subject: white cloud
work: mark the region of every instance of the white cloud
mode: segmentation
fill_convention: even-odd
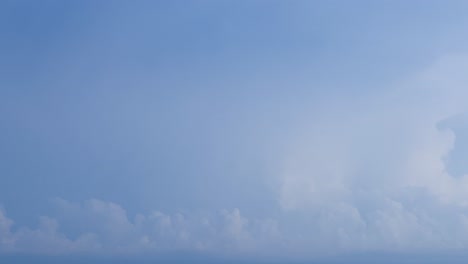
[[[309,235],[315,237],[309,244],[315,247],[338,251],[343,250],[420,250],[456,248],[468,246],[460,234],[466,234],[467,230],[461,219],[466,219],[468,195],[468,176],[454,177],[448,173],[444,159],[453,147],[456,136],[451,130],[438,128],[438,124],[444,120],[467,110],[468,80],[468,57],[463,55],[445,57],[423,72],[387,90],[386,94],[373,94],[357,100],[328,101],[302,121],[283,159],[283,170],[280,176],[279,200],[282,207],[286,211],[312,215],[310,222],[313,227]]]
[[[38,228],[13,227],[13,222],[0,210],[0,252],[30,252],[54,254],[76,252],[90,252],[106,254],[146,253],[176,250],[227,253],[233,252],[287,255],[313,255],[353,251],[410,251],[468,249],[468,176],[454,177],[448,173],[444,159],[455,145],[456,135],[450,130],[437,127],[440,122],[450,117],[466,111],[468,58],[464,55],[443,58],[430,68],[388,90],[387,94],[373,94],[358,99],[329,101],[312,111],[291,130],[296,131],[291,138],[284,140],[289,147],[277,162],[283,165],[279,173],[278,202],[282,210],[276,219],[255,219],[244,216],[239,209],[225,210],[212,214],[150,212],[131,216],[118,204],[92,199],[78,204],[61,199],[55,201],[59,212],[54,218],[42,217]]]
[[[7,218],[4,213],[0,210],[0,251],[7,252],[39,253],[48,254],[85,253],[112,254],[151,253],[155,252],[185,250],[216,253],[228,252],[261,250],[262,243],[272,243],[268,240],[277,235],[278,231],[274,221],[268,219],[264,220],[249,220],[242,216],[239,209],[223,210],[214,215],[190,215],[178,213],[170,215],[157,211],[144,215],[139,213],[131,221],[124,209],[120,205],[95,199],[88,200],[82,203],[74,203],[61,199],[56,199],[55,202],[60,212],[57,218],[61,220],[63,225],[70,226],[73,232],[79,231],[75,238],[62,232],[57,219],[41,216],[39,226],[35,229],[20,227],[13,232],[13,221]]]

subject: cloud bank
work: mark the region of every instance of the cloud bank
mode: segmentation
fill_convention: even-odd
[[[304,112],[291,130],[290,138],[284,138],[285,151],[276,155],[275,165],[281,168],[270,175],[265,183],[275,186],[279,213],[270,218],[260,219],[243,216],[242,208],[221,209],[216,212],[201,213],[195,212],[165,213],[157,211],[129,216],[123,207],[115,203],[94,199],[76,203],[61,199],[53,201],[59,213],[52,216],[42,216],[36,228],[14,226],[14,221],[8,218],[5,211],[0,211],[0,251],[5,253],[30,253],[53,254],[80,253],[117,254],[148,253],[182,250],[215,253],[233,253],[296,256],[303,256],[349,252],[387,251],[398,252],[459,250],[468,248],[468,175],[455,177],[448,172],[445,160],[456,143],[456,133],[439,125],[447,119],[466,111],[468,57],[459,54],[442,58],[426,70],[381,92],[352,98],[337,98],[318,103]]]
[[[0,250],[4,253],[25,253],[62,254],[73,253],[122,254],[150,253],[180,251],[196,251],[210,253],[216,252],[220,253],[229,251],[244,252],[259,248],[260,244],[271,245],[272,239],[279,235],[277,224],[273,219],[248,219],[241,215],[239,209],[227,210],[222,210],[214,214],[203,214],[193,215],[180,213],[168,214],[156,211],[144,215],[139,213],[130,219],[127,213],[120,205],[96,199],[88,200],[82,203],[74,203],[61,199],[55,199],[54,203],[59,212],[55,218],[44,216],[40,218],[38,227],[33,229],[24,227],[14,228],[14,221],[8,218],[4,211],[0,211]],[[72,231],[68,235],[64,233],[61,227]]]

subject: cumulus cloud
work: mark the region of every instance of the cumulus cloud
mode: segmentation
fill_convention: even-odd
[[[443,121],[466,111],[468,57],[463,55],[444,57],[426,70],[387,89],[385,93],[370,94],[356,98],[338,98],[316,106],[291,128],[292,136],[282,142],[288,147],[275,161],[281,168],[275,178],[278,184],[276,190],[280,212],[270,219],[256,219],[243,215],[240,209],[222,210],[215,213],[167,213],[156,211],[131,216],[118,204],[95,199],[78,203],[56,198],[57,215],[41,218],[38,228],[18,227],[0,210],[0,252],[31,252],[53,254],[76,252],[88,252],[108,254],[147,253],[178,250],[217,253],[241,252],[246,253],[279,254],[289,256],[366,251],[398,251],[453,250],[468,248],[468,174],[455,177],[448,172],[446,161],[456,143],[457,136],[450,128],[439,126]]]
[[[81,203],[73,203],[63,199],[56,199],[55,203],[59,212],[55,218],[44,216],[40,218],[39,226],[35,229],[20,226],[15,232],[13,228],[14,222],[1,210],[0,215],[0,251],[10,253],[32,253],[55,254],[78,253],[119,254],[148,253],[185,250],[216,253],[259,250],[267,244],[273,243],[269,239],[277,236],[279,232],[275,221],[268,219],[261,220],[257,219],[249,220],[240,214],[239,209],[223,210],[213,215],[192,215],[179,213],[168,214],[158,211],[151,212],[147,214],[137,214],[130,220],[127,213],[119,204],[93,199]],[[68,232],[61,230],[57,218],[63,226],[68,226]],[[76,233],[71,235],[67,233]]]
[[[468,246],[463,238],[467,231],[463,221],[466,217],[468,196],[468,176],[455,177],[449,174],[444,161],[455,144],[456,134],[448,128],[442,128],[438,125],[448,118],[466,112],[467,84],[468,57],[464,55],[443,57],[429,68],[414,76],[387,89],[385,93],[369,94],[359,98],[328,101],[302,121],[283,159],[283,169],[279,177],[278,195],[280,204],[286,212],[301,212],[309,217],[312,226],[310,236],[316,237],[307,244],[333,251],[340,250],[424,250],[464,248]]]
[[[13,231],[14,221],[8,218],[4,212],[0,210],[0,252],[5,253],[34,253],[57,254],[62,254],[76,252],[82,252],[89,251],[97,248],[92,234],[82,234],[74,240],[69,239],[62,233],[58,231],[59,226],[56,220],[45,216],[39,218],[39,226],[35,229],[31,229],[27,227],[18,227]]]

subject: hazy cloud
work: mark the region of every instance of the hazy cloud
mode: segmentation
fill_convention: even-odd
[[[58,210],[57,219],[44,216],[40,218],[38,227],[33,229],[26,227],[15,227],[13,221],[2,212],[0,216],[0,224],[1,252],[11,252],[57,254],[73,253],[122,254],[168,252],[184,250],[217,253],[241,251],[246,252],[259,249],[273,242],[268,239],[277,237],[279,232],[275,221],[267,219],[263,220],[256,219],[250,220],[241,215],[239,209],[224,210],[212,215],[202,215],[198,214],[190,215],[180,213],[168,214],[157,211],[146,214],[136,214],[131,221],[126,212],[120,205],[95,199],[88,200],[82,203],[73,203],[60,198],[54,201]],[[75,235],[69,235],[61,229],[60,224],[68,228]]]

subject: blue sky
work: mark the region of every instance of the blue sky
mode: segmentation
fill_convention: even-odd
[[[183,256],[202,256],[207,259],[258,261],[325,261],[342,262],[346,259],[382,259],[408,257],[409,261],[454,261],[468,249],[468,181],[465,161],[468,131],[466,109],[468,56],[467,51],[468,3],[461,1],[53,1],[3,1],[0,6],[0,257],[48,262],[63,258],[98,262],[123,256],[130,261],[169,258],[176,263],[184,263]],[[428,257],[429,251],[439,257]]]

